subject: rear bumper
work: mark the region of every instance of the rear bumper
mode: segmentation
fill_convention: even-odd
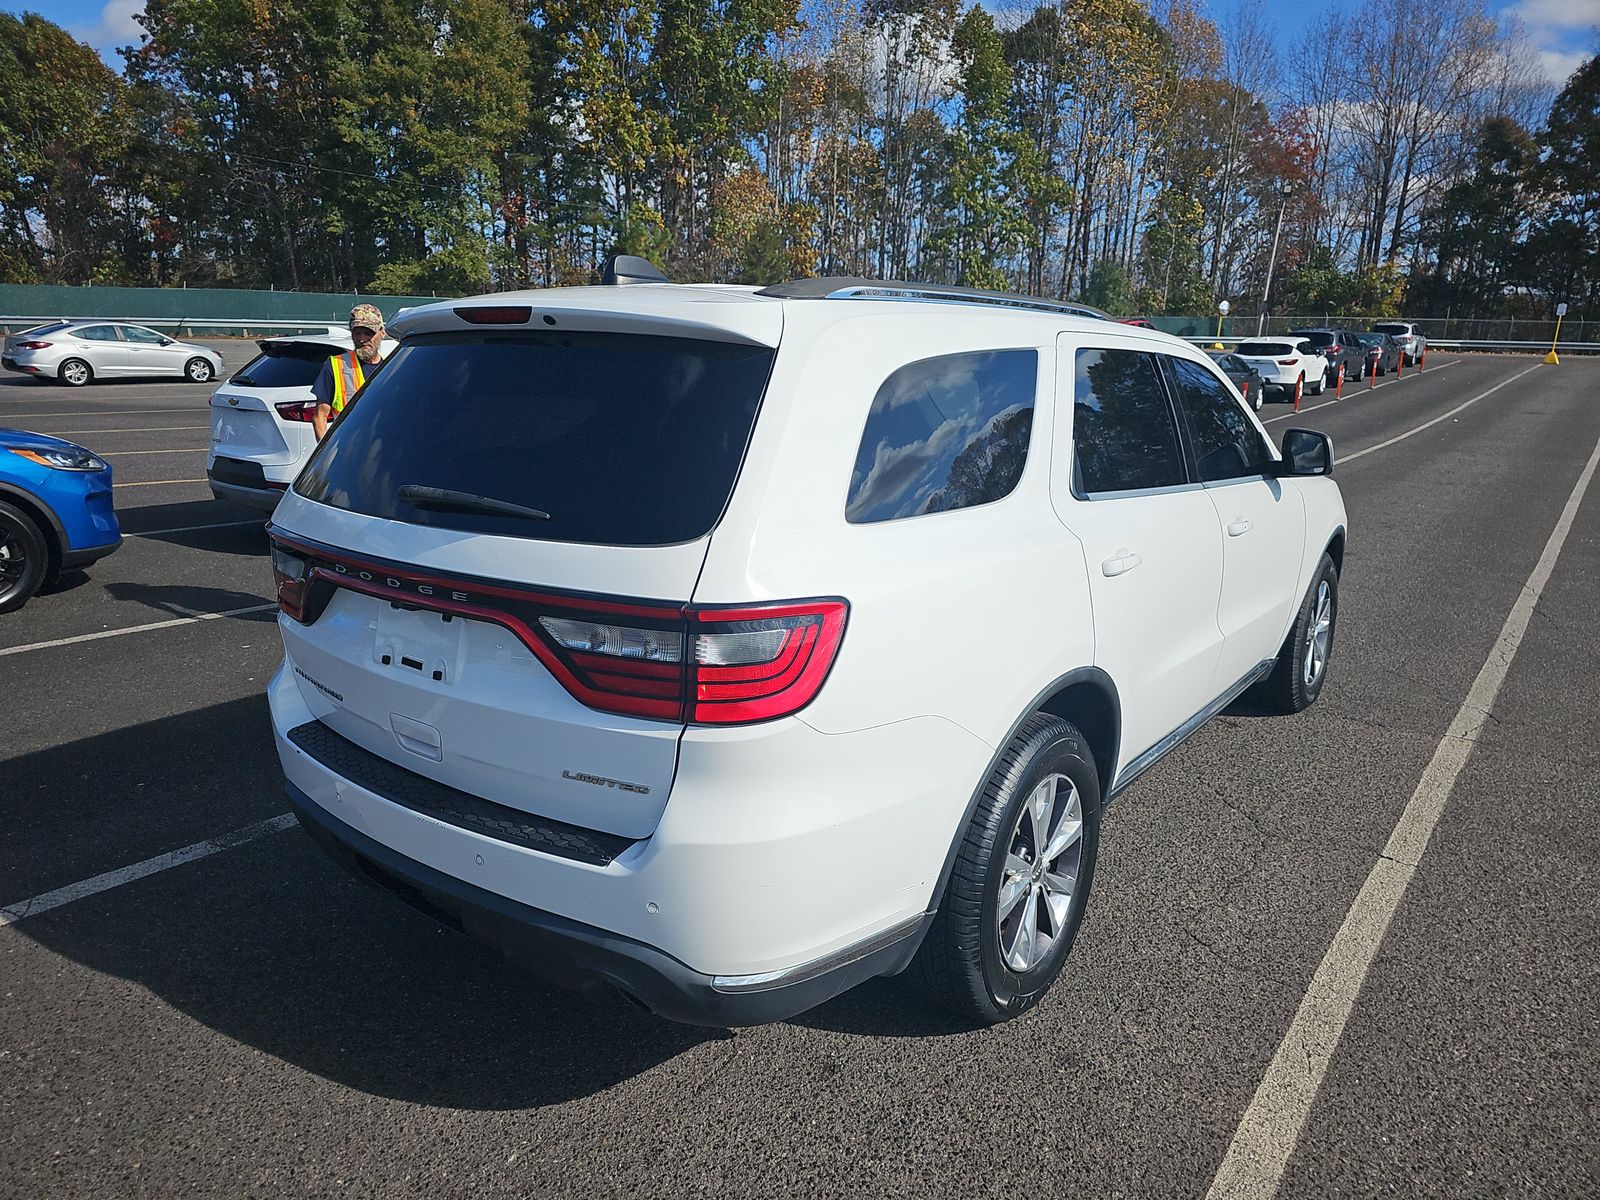
[[[217,456],[207,470],[207,477],[214,497],[239,503],[272,513],[287,490],[288,484],[268,482],[260,463]]]
[[[659,1016],[686,1023],[719,1027],[755,1025],[785,1019],[815,1006],[868,979],[904,969],[918,944],[925,918],[900,927],[871,942],[773,982],[750,976],[736,981],[699,973],[655,947],[523,904],[465,882],[402,855],[338,819],[289,782],[285,790],[301,825],[329,856],[359,878],[383,888],[434,920],[498,949],[505,957],[544,979],[581,991],[615,988],[637,1000]]]
[[[103,545],[87,547],[63,552],[60,566],[65,570],[83,569],[116,551],[123,543],[119,535],[118,540]]]

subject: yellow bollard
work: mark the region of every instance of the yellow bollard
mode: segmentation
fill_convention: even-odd
[[[1564,303],[1557,308],[1557,321],[1550,351],[1542,361],[1547,365],[1559,365],[1559,358],[1556,351],[1556,346],[1559,340],[1560,327],[1568,305]]]

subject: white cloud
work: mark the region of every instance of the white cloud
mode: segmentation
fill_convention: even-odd
[[[91,24],[80,24],[69,27],[70,33],[96,50],[108,64],[120,69],[122,62],[115,52],[119,47],[139,44],[145,32],[134,18],[144,12],[145,0],[107,0],[102,9],[98,21]]]
[[[1512,13],[1528,25],[1560,29],[1582,30],[1600,24],[1600,0],[1521,0],[1511,8]]]
[[[1564,86],[1573,73],[1591,56],[1583,51],[1567,51],[1542,49],[1537,53],[1545,77],[1549,82],[1559,87]]]

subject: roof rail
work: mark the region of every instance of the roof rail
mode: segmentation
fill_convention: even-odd
[[[788,299],[840,299],[907,300],[940,303],[984,305],[1054,313],[1105,320],[1115,319],[1105,312],[1087,304],[1053,300],[1013,293],[944,285],[899,282],[850,277],[825,277],[797,280],[763,289],[757,295]]]

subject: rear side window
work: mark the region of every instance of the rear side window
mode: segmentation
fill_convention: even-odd
[[[443,334],[419,337],[400,346],[331,430],[294,486],[302,496],[334,507],[414,524],[544,540],[616,545],[658,545],[692,540],[710,531],[727,505],[776,353],[769,348],[681,338],[612,333],[519,332]],[[475,511],[420,509],[398,495],[407,484],[459,492],[544,511],[550,520]]]
[[[231,378],[231,382],[237,385],[262,388],[309,388],[333,351],[315,352],[308,348],[303,352],[261,353]]]
[[[1038,351],[1017,349],[958,354],[920,361],[898,369],[879,388],[869,412],[857,455],[846,505],[846,520],[852,523],[880,522],[991,503],[1011,493],[1026,462],[1037,382]]]
[[[1190,360],[1169,358],[1168,363],[1175,377],[1201,479],[1208,482],[1265,474],[1272,460],[1261,435],[1246,416],[1238,400],[1224,382],[1203,366]]]
[[[1278,342],[1251,342],[1240,344],[1236,352],[1241,355],[1256,357],[1276,357],[1288,355],[1294,353],[1294,347],[1288,343]]]
[[[72,332],[74,337],[84,340],[114,342],[120,340],[115,330],[112,326],[101,325],[82,328]]]
[[[1124,349],[1078,349],[1075,360],[1073,437],[1077,483],[1084,494],[1165,487],[1187,482],[1173,414],[1153,355]]]

